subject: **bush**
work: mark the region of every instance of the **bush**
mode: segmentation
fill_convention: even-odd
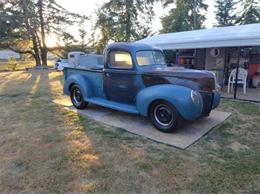
[[[17,65],[16,59],[12,56],[8,58],[8,62],[7,66],[8,64],[8,69],[10,69],[14,71]]]

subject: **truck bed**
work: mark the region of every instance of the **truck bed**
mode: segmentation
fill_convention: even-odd
[[[91,90],[93,94],[90,95],[93,97],[103,98],[105,97],[103,91],[103,76],[104,72],[102,67],[102,69],[98,68],[85,68],[79,67],[75,68],[71,67],[65,67],[64,72],[64,76],[65,80],[67,79],[68,75],[74,75],[78,77],[82,77],[85,81],[86,82],[90,84]]]

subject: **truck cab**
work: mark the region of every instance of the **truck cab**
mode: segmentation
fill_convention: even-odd
[[[175,129],[181,118],[187,120],[196,120],[197,118],[209,115],[211,110],[218,106],[220,98],[217,88],[215,78],[213,73],[206,71],[191,70],[178,67],[170,67],[166,65],[164,55],[161,49],[146,44],[136,43],[115,43],[107,46],[104,52],[104,64],[102,67],[93,65],[82,68],[76,68],[66,67],[64,70],[65,79],[64,90],[65,94],[70,95],[73,105],[77,108],[82,109],[86,107],[88,103],[92,103],[117,110],[149,117],[156,128],[164,132],[171,132]]]

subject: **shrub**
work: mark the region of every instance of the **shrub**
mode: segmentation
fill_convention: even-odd
[[[8,62],[7,66],[8,64],[8,69],[10,69],[14,71],[17,65],[16,59],[12,56],[8,58]]]

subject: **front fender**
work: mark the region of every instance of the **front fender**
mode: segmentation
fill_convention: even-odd
[[[91,96],[91,90],[88,82],[87,79],[80,75],[74,74],[75,75],[68,76],[68,77],[65,81],[63,90],[65,95],[70,95],[70,87],[75,84],[78,85],[81,91],[82,92],[85,99]]]
[[[141,91],[137,94],[136,102],[136,106],[140,114],[144,116],[148,116],[149,108],[149,107],[154,101],[158,100],[162,100],[170,102],[177,109],[179,113],[184,119],[189,120],[193,120],[199,117],[202,111],[203,106],[202,99],[201,95],[198,93],[198,101],[194,102],[192,101],[191,97],[191,93],[192,89],[185,87],[176,85],[168,84],[165,84],[161,85],[157,85],[146,88]]]

